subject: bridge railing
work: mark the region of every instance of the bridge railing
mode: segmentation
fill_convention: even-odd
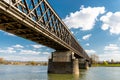
[[[51,7],[47,1],[45,0],[2,0],[5,1],[11,5],[16,7],[18,9],[23,13],[25,14],[33,20],[44,27],[44,28],[52,33],[60,39],[62,40],[71,47],[78,52],[85,54],[86,53],[83,53],[84,50],[82,48],[78,43],[67,27],[64,23],[56,13]]]

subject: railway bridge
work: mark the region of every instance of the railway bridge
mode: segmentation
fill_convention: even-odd
[[[55,49],[56,51],[51,54],[52,56],[50,60],[49,58],[48,73],[70,73],[79,74],[79,68],[87,68],[90,63],[90,59],[86,52],[85,51],[80,45],[72,34],[71,32],[65,24],[46,0],[0,0],[0,29],[4,31],[8,32],[23,38],[36,42],[36,43],[44,45],[51,48]]]

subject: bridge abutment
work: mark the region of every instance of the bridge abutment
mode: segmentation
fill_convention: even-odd
[[[51,59],[49,59],[48,69],[48,73],[59,74],[79,74],[79,63],[78,59],[72,57],[72,52],[70,51],[61,51],[63,52],[59,51],[56,51],[52,53],[52,55]]]

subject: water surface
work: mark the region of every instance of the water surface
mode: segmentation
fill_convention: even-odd
[[[23,66],[17,65],[19,66],[9,65],[0,65],[0,80],[120,80],[120,67],[92,67],[88,70],[82,70],[81,68],[80,72],[80,75],[64,74],[47,74],[47,66]]]

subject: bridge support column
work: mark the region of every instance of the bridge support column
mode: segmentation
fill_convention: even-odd
[[[79,59],[79,69],[89,69],[89,62],[87,62],[87,61],[83,59]]]
[[[72,56],[72,52],[71,51],[67,51],[59,52],[61,51],[56,51],[52,53],[52,56],[50,60],[49,58],[48,69],[48,73],[59,74],[79,74],[79,63],[78,59],[76,59],[74,58],[73,60]]]

